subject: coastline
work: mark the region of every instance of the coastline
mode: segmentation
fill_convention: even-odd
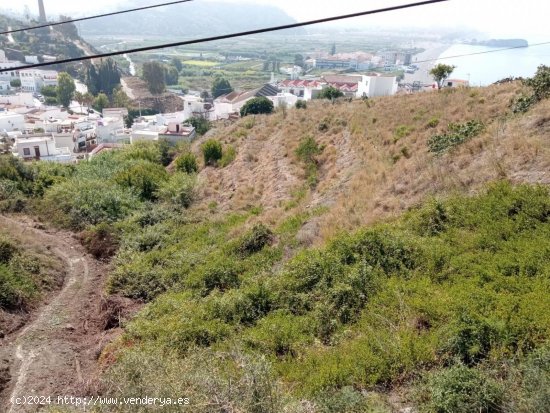
[[[413,74],[405,74],[405,79],[403,80],[407,83],[412,83],[415,81],[419,81],[423,84],[431,84],[435,81],[433,79],[429,74],[429,72],[437,62],[437,59],[453,45],[447,44],[436,43],[434,44],[430,44],[422,45],[426,50],[423,52],[413,56],[412,64],[416,64],[419,66],[419,69]],[[415,62],[424,60],[429,60],[428,62],[418,63]]]

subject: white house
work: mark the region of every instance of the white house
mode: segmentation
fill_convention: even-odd
[[[21,90],[29,92],[40,92],[41,89],[46,86],[57,86],[57,82],[58,74],[56,71],[47,70],[29,69],[24,69],[19,72],[19,76],[21,81]]]
[[[176,143],[184,141],[187,142],[192,142],[196,135],[195,127],[188,125],[182,125],[178,123],[173,122],[168,124],[165,131],[159,133],[159,139],[165,139],[172,143]]]
[[[122,117],[115,116],[113,117],[105,117],[95,120],[96,124],[96,131],[99,142],[112,143],[118,143],[129,142],[130,135],[126,133],[125,128],[124,121]]]
[[[9,93],[12,89],[11,84],[11,82],[6,80],[0,80],[0,94],[5,94]]]
[[[272,96],[268,97],[273,103],[275,108],[285,105],[288,107],[294,106],[299,99],[298,97],[292,94],[288,93],[280,93],[276,95],[278,96]]]
[[[368,89],[365,95],[369,97],[386,96],[391,96],[396,94],[398,89],[398,84],[396,76],[366,76],[368,83]]]
[[[24,115],[13,112],[0,109],[0,132],[9,132],[17,130],[23,131],[25,127],[25,122]]]
[[[34,136],[24,137],[22,136],[17,138],[16,137],[12,150],[13,155],[24,160],[36,160],[51,161],[65,163],[71,162],[73,159],[70,149],[66,147],[64,148],[57,148],[53,136]]]
[[[19,79],[19,72],[17,71],[8,71],[4,72],[0,72],[0,80],[9,81],[17,79]],[[0,69],[9,69],[17,67],[22,65],[22,63],[21,62],[13,61],[3,61],[5,62],[0,62]]]

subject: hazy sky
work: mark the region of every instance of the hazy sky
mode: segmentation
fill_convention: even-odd
[[[447,27],[471,27],[496,37],[521,37],[540,40],[550,40],[550,29],[547,20],[550,13],[550,2],[543,0],[451,0],[441,4],[425,6],[412,10],[387,13],[383,15],[371,16],[354,19],[341,23],[350,26],[366,25],[383,26],[403,26],[426,27],[433,25]],[[292,16],[299,20],[318,18],[338,14],[342,14],[406,3],[414,0],[273,0],[254,0],[254,3],[270,4],[279,6]],[[131,7],[133,2],[128,0],[45,0],[47,13],[63,13],[80,16],[105,10],[121,4]],[[18,0],[15,4],[4,0],[0,0],[0,10],[8,7],[22,11],[25,4],[29,6],[32,13],[37,13],[37,0]],[[168,0],[150,0],[150,4],[165,2]],[[191,7],[188,3],[171,7]],[[216,0],[234,2],[237,0]],[[193,0],[203,2],[209,0]]]

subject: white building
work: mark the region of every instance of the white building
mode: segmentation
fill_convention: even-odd
[[[105,117],[95,120],[96,124],[96,131],[99,142],[104,143],[129,143],[130,137],[129,133],[126,133],[126,131],[123,118],[117,116],[111,117],[107,117],[103,116]]]
[[[280,93],[276,95],[278,96],[272,96],[268,97],[273,103],[275,108],[286,105],[287,107],[291,107],[295,105],[299,98],[296,96],[292,94],[288,93]]]
[[[57,148],[53,136],[30,136],[28,137],[20,137],[16,138],[12,150],[13,155],[24,160],[39,160],[65,163],[72,162],[73,158],[70,150],[68,147],[62,148]]]
[[[0,108],[0,132],[10,132],[18,130],[19,131],[23,131],[25,127],[25,122],[24,115],[9,111],[1,110]]]
[[[10,81],[4,80],[0,80],[0,94],[4,94],[8,93],[12,90],[11,83]]]
[[[0,72],[0,80],[9,81],[16,80],[14,79],[19,79],[19,72],[17,71],[6,71],[4,72]],[[17,67],[22,65],[22,63],[21,62],[13,61],[12,62],[8,61],[3,61],[5,62],[0,62],[0,69],[9,69]]]
[[[58,73],[55,71],[50,71],[34,69],[25,69],[18,72],[21,80],[21,87],[23,91],[32,92],[40,92],[43,87],[48,86],[57,86]]]

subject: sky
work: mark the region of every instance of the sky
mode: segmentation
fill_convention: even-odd
[[[492,37],[516,37],[539,41],[550,40],[550,28],[546,21],[550,13],[550,2],[543,0],[471,0],[450,0],[444,3],[419,7],[413,10],[390,12],[383,15],[369,16],[348,20],[338,24],[348,27],[366,26],[389,27],[468,27],[487,34]],[[402,4],[417,0],[253,0],[256,4],[260,3],[278,6],[297,20],[307,20]],[[51,14],[65,13],[75,17],[106,11],[122,5],[130,8],[135,7],[135,3],[129,0],[70,0],[44,0],[47,12]],[[9,8],[22,12],[25,5],[29,6],[31,13],[37,14],[37,0],[20,0]],[[6,8],[7,0],[0,0],[0,10]],[[166,2],[169,0],[150,0],[149,4]],[[239,0],[215,0],[235,3]],[[187,7],[190,5],[182,4],[174,7]],[[244,7],[241,3],[235,7]],[[193,0],[197,2],[209,0]]]

